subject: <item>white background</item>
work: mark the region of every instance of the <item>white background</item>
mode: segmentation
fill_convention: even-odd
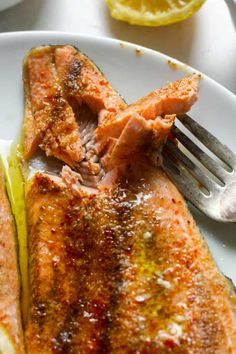
[[[46,30],[75,32],[83,34],[112,37],[136,43],[159,51],[181,60],[208,75],[236,94],[236,7],[231,0],[208,0],[196,15],[184,22],[161,28],[148,28],[133,26],[111,19],[104,0],[25,0],[21,3],[0,13],[0,32],[30,30]],[[0,0],[2,2],[8,0]]]

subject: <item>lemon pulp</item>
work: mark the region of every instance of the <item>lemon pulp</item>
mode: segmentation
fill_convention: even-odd
[[[206,0],[127,0],[106,0],[108,6],[110,10],[112,17],[132,24],[147,26],[158,26],[165,25],[181,21],[193,15],[200,7]]]

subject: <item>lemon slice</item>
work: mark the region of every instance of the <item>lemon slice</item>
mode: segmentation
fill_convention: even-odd
[[[0,326],[0,353],[3,354],[16,354],[16,351],[13,343],[8,333],[3,326]]]
[[[133,24],[147,26],[158,26],[165,25],[181,21],[193,15],[201,6],[206,0],[106,0],[108,6],[110,10],[112,16],[116,19],[124,21]]]

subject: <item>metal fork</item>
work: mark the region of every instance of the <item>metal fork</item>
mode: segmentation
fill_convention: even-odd
[[[168,141],[163,151],[163,167],[170,178],[176,185],[186,199],[206,215],[213,219],[223,222],[236,222],[236,156],[228,147],[223,144],[214,136],[190,117],[186,114],[178,117],[180,121],[194,136],[194,141],[196,138],[215,155],[218,159],[211,157],[211,153],[207,153],[201,148],[181,130],[175,125],[172,130],[174,137],[177,138],[177,142],[173,140]]]

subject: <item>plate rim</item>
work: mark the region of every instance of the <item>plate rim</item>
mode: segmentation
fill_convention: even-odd
[[[210,84],[217,87],[221,90],[232,99],[236,101],[236,95],[231,91],[213,79],[203,72],[175,58],[161,52],[132,42],[121,40],[114,38],[105,36],[81,34],[75,32],[59,31],[55,31],[33,30],[31,31],[20,31],[4,32],[0,33],[0,43],[5,40],[10,39],[12,40],[21,38],[22,39],[33,37],[48,36],[64,36],[73,37],[78,40],[79,39],[92,41],[92,40],[110,43],[113,44],[123,44],[127,46],[132,49],[136,49],[138,48],[143,51],[150,55],[155,56],[160,60],[168,62],[168,60],[172,61],[178,65],[180,69],[187,66],[186,74],[195,73],[199,74]]]

